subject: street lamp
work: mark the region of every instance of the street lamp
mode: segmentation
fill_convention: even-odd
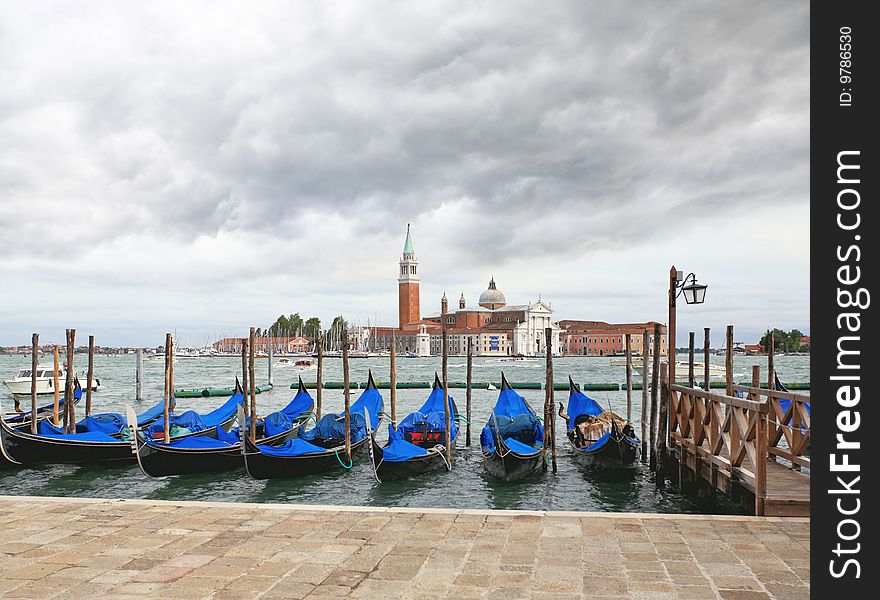
[[[683,293],[687,304],[703,304],[708,285],[698,283],[695,274],[691,273],[684,277],[682,272],[672,266],[670,273],[669,296],[668,349],[668,360],[669,380],[670,384],[675,384],[676,324],[676,298]]]
[[[700,304],[704,303],[707,285],[697,283],[697,279],[693,273],[690,273],[681,284],[678,294],[682,294],[683,292],[687,304]]]

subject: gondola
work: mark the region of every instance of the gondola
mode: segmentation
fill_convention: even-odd
[[[604,411],[599,404],[581,392],[570,376],[569,379],[570,395],[566,414],[561,403],[559,414],[566,422],[567,436],[575,452],[576,461],[585,466],[592,466],[604,468],[626,467],[634,465],[640,443],[631,424],[611,411]]]
[[[489,475],[508,481],[521,480],[535,473],[543,467],[545,459],[545,449],[543,445],[544,429],[534,410],[530,407],[525,399],[514,391],[502,372],[501,390],[488,422],[481,432],[480,440],[484,466]]]
[[[402,479],[444,469],[451,469],[445,454],[445,432],[444,389],[436,373],[430,396],[419,410],[406,416],[397,427],[392,423],[388,424],[389,440],[383,447],[373,438],[373,449],[377,478],[381,481],[386,481]],[[449,396],[451,450],[454,450],[459,428],[456,421],[457,411],[453,397]]]
[[[777,391],[790,393],[791,391],[780,380],[777,373],[774,368],[774,386]],[[791,399],[784,398],[779,400],[779,405],[784,414],[788,413],[790,409],[792,401]],[[808,416],[811,416],[811,402],[804,402],[804,406]],[[811,448],[808,444],[804,450],[804,456],[811,457]],[[802,434],[806,434],[808,431],[808,427],[802,422],[800,429]],[[787,426],[791,426],[794,415],[790,415],[785,424]]]
[[[306,431],[299,429],[296,436],[277,446],[255,444],[245,437],[243,448],[244,461],[247,472],[254,479],[294,478],[312,474],[350,468],[352,464],[345,464],[345,443],[344,414],[331,413],[322,417],[313,429]],[[373,432],[378,425],[384,402],[370,371],[367,385],[357,401],[350,408],[351,438],[351,452],[352,462],[357,454],[370,446]]]
[[[190,436],[167,443],[147,438],[140,432],[135,432],[136,457],[141,470],[147,475],[153,477],[227,471],[243,466],[241,443],[241,435],[247,436],[247,421],[241,418],[238,423],[245,423],[244,432],[240,428],[228,429],[220,425],[215,426],[211,433],[197,436]],[[278,444],[293,436],[296,429],[313,414],[314,401],[300,378],[298,392],[287,406],[257,421],[255,430],[258,437],[258,443],[270,446]],[[128,406],[127,413],[132,416],[133,410]]]
[[[233,393],[226,402],[216,409],[207,413],[199,413],[193,410],[188,410],[179,414],[172,413],[169,418],[171,439],[175,441],[191,437],[209,436],[218,428],[229,429],[236,418],[237,407],[244,401],[244,392],[239,381],[236,376]],[[157,416],[150,424],[140,430],[144,437],[155,440],[164,440],[164,418],[160,418],[164,412],[164,406],[161,406]]]
[[[128,434],[128,422],[125,416],[118,413],[97,413],[86,416],[75,424],[75,433],[101,432],[118,439],[126,438]],[[140,414],[134,415],[133,419],[139,429],[151,424],[163,414],[164,402],[160,402]],[[38,430],[40,434],[63,434],[62,428],[46,419],[38,423]]]
[[[31,411],[9,414],[4,417],[7,424],[14,428],[26,427],[30,427],[31,419]],[[37,408],[37,424],[54,416],[54,402]],[[74,405],[76,406],[80,401],[82,397],[82,390],[74,392]],[[65,398],[59,399],[59,414],[63,414]]]
[[[135,458],[130,443],[114,437],[103,431],[88,431],[73,433],[57,433],[53,432],[32,434],[28,428],[10,426],[4,419],[0,418],[0,452],[6,460],[12,463],[24,465],[45,464],[125,464],[134,462]],[[41,430],[51,423],[44,421],[40,423]]]

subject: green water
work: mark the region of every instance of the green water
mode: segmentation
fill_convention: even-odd
[[[463,426],[453,470],[400,482],[376,483],[368,458],[355,463],[351,470],[287,481],[252,481],[242,469],[228,473],[153,479],[146,476],[136,466],[115,468],[54,465],[35,468],[10,468],[0,471],[0,494],[326,504],[375,506],[653,512],[668,513],[698,512],[739,513],[739,507],[721,499],[713,508],[702,506],[669,486],[659,491],[645,464],[612,479],[579,469],[573,462],[560,420],[557,425],[558,475],[544,474],[526,482],[502,483],[484,475],[479,450],[479,432],[486,421],[499,392],[487,390],[473,390],[472,447],[465,448]],[[105,388],[94,396],[93,412],[123,412],[124,404],[130,404],[139,412],[153,405],[162,397],[163,365],[145,363],[144,400],[135,402],[135,355],[96,356],[96,373]],[[228,387],[240,370],[240,358],[207,358],[181,361],[175,366],[175,383],[178,388]],[[578,382],[625,382],[625,367],[609,365],[609,358],[570,357],[554,359],[555,382],[566,384],[569,374]],[[498,381],[502,368],[510,382],[543,382],[544,362],[502,363],[490,358],[475,358],[473,381]],[[258,412],[265,415],[284,406],[296,392],[287,388],[300,372],[293,368],[276,365],[274,369],[275,389],[257,396]],[[438,358],[398,359],[398,381],[430,381],[441,363]],[[782,381],[809,382],[809,356],[776,357],[776,367]],[[370,368],[377,380],[388,381],[388,359],[381,358],[351,360],[351,381],[365,382]],[[398,390],[398,418],[419,407],[430,390]],[[759,364],[766,379],[766,357],[736,357],[734,369],[736,382],[750,380],[752,364]],[[621,414],[627,412],[625,391],[589,392],[590,396]],[[29,356],[0,356],[0,377],[6,378],[30,364]],[[220,405],[224,398],[178,399],[178,408],[205,411]],[[343,399],[341,390],[324,390],[324,412],[341,410]],[[465,358],[449,358],[449,381],[466,380]],[[342,381],[341,360],[325,360],[325,381]],[[543,402],[543,390],[518,390],[538,411]],[[633,420],[639,432],[641,392],[633,392]],[[5,386],[0,393],[0,408],[12,411],[12,398]],[[266,360],[258,361],[257,383],[267,381]],[[465,407],[465,390],[451,390],[462,413]],[[84,369],[87,357],[76,355],[76,371]],[[566,402],[567,392],[556,392],[556,401]],[[303,372],[303,380],[314,379],[315,370]],[[723,364],[723,357],[712,356],[712,363]],[[388,430],[380,425],[380,439],[384,439]],[[388,390],[381,390],[389,411]]]

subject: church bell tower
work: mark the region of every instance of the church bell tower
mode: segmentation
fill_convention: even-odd
[[[415,254],[408,223],[406,238],[402,256],[399,265],[399,327],[403,329],[405,325],[417,323],[421,320],[419,298],[419,282],[418,263]]]

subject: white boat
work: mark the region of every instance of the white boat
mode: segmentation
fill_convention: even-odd
[[[149,355],[144,358],[144,362],[154,364],[152,363],[164,364],[165,360],[165,356],[162,354],[152,354],[154,355]],[[173,360],[173,364],[178,364],[178,358],[174,356]]]
[[[30,368],[24,368],[19,370],[18,374],[14,377],[4,380],[3,382],[13,395],[30,395],[31,391],[32,373]],[[37,382],[36,390],[38,395],[53,394],[55,390],[54,386],[53,365],[38,365],[37,372]],[[63,367],[59,367],[58,376],[58,380],[59,392],[63,394],[66,377],[66,371]],[[93,380],[92,390],[97,391],[101,389],[100,381],[96,376]],[[81,387],[85,388],[85,377],[79,376]]]
[[[516,362],[539,362],[540,359],[536,358],[529,358],[522,356],[511,356],[509,357],[503,357],[488,361],[487,362],[501,363]]]
[[[726,370],[724,366],[716,365],[710,363],[709,368],[710,372],[710,376],[719,377],[726,377]],[[689,363],[686,361],[676,361],[676,365],[677,377],[683,373],[687,373],[689,368]],[[641,369],[643,365],[643,358],[640,356],[633,356],[631,360],[634,369]],[[615,357],[610,359],[610,365],[615,366],[626,366],[626,358]],[[695,375],[702,375],[704,371],[704,363],[695,361],[694,366]],[[666,364],[666,361],[662,361],[661,364]]]

